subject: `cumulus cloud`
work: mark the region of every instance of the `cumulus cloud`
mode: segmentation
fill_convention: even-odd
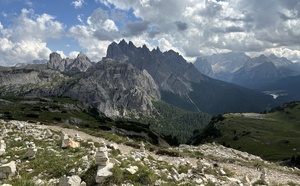
[[[54,38],[59,38],[63,34],[64,30],[64,25],[57,21],[55,21],[53,16],[46,14],[39,15],[35,14],[33,10],[23,9],[20,15],[14,18],[12,24],[6,28],[1,24],[0,25],[0,65],[13,65],[17,63],[26,63],[31,62],[35,59],[48,59],[49,55],[51,51],[47,46],[47,39]]]
[[[114,21],[110,19],[108,13],[102,9],[98,8],[89,16],[86,22],[79,25],[72,26],[69,30],[70,36],[76,39],[81,47],[87,50],[87,54],[92,61],[99,61],[106,55],[106,51],[107,47],[113,40],[122,37]],[[72,55],[75,53],[71,53]]]
[[[175,48],[183,53],[187,57],[232,51],[238,51],[252,53],[266,53],[270,51],[294,59],[300,50],[300,2],[296,0],[283,1],[279,0],[253,0],[249,1],[241,0],[228,0],[224,1],[210,0],[201,1],[197,0],[125,0],[121,1],[117,0],[96,0],[111,7],[115,7],[125,11],[132,10],[134,15],[142,20],[138,24],[132,23],[127,23],[125,29],[128,34],[123,36],[130,36],[135,35],[144,36],[158,41],[161,49],[168,47]],[[155,30],[147,29],[155,26]]]
[[[75,9],[76,8],[77,9],[82,7],[84,3],[84,0],[78,0],[77,1],[73,1],[72,0],[71,5],[73,5]]]
[[[127,37],[130,36],[136,36],[140,35],[145,31],[148,29],[149,23],[148,21],[139,21],[135,22],[130,22],[126,24],[125,29],[125,33],[123,35]]]

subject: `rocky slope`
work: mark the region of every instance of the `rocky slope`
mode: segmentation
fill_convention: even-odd
[[[90,135],[74,129],[68,129],[55,126],[48,126],[37,123],[31,123],[16,121],[5,121],[1,120],[1,144],[0,183],[15,186],[27,184],[36,186],[55,185],[63,186],[126,185],[130,186],[135,185],[224,185],[232,186],[237,185],[300,185],[299,169],[289,168],[265,161],[258,157],[253,155],[214,144],[208,144],[197,146],[180,145],[181,147],[160,149],[141,142],[124,139],[122,143],[118,143]],[[137,144],[135,148],[125,145],[126,140]]]
[[[201,111],[213,114],[226,112],[245,111],[253,111],[258,112],[272,103],[271,97],[259,92],[253,91],[228,83],[212,79],[200,73],[193,64],[189,63],[181,56],[177,53],[171,50],[166,52],[161,52],[158,48],[151,51],[144,45],[143,47],[135,47],[132,42],[127,43],[123,40],[119,43],[113,43],[108,47],[106,58],[111,58],[124,63],[128,63],[132,64],[137,68],[141,70],[147,70],[161,90],[162,99],[169,103],[188,110]]]
[[[118,63],[111,60],[106,60],[96,64],[93,68],[89,68],[86,72],[78,72],[74,74],[63,74],[58,71],[49,69],[44,65],[29,65],[22,67],[1,67],[0,72],[0,87],[1,85],[0,95],[3,96],[19,95],[44,97],[51,96],[56,96],[69,97],[81,100],[93,107],[97,108],[102,112],[109,116],[120,116],[129,114],[125,112],[148,114],[152,112],[152,99],[160,99],[160,94],[157,86],[151,76],[145,71],[140,71],[132,67],[131,65]],[[58,60],[61,57],[56,54],[52,54],[52,62],[55,55]],[[80,54],[79,58],[83,56]]]

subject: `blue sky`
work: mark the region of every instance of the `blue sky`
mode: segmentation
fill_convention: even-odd
[[[29,62],[35,59],[47,59],[51,52],[59,52],[62,56],[74,58],[81,51],[85,52],[93,61],[98,61],[105,56],[107,46],[114,41],[118,42],[122,39],[131,40],[137,47],[145,44],[151,49],[157,46],[164,51],[172,49],[180,53],[189,61],[193,61],[197,56],[201,56],[234,51],[245,52],[249,55],[254,56],[262,54],[268,55],[272,53],[296,61],[300,59],[300,2],[293,0],[284,1],[278,0],[253,0],[249,1],[241,0],[225,0],[221,1],[213,0],[108,0],[6,0],[0,0],[0,65],[11,65]]]

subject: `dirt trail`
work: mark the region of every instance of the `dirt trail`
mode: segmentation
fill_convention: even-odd
[[[251,179],[260,177],[260,172],[254,167],[246,167],[235,162],[231,163],[222,163],[218,162],[208,159],[212,163],[216,163],[222,167],[230,170],[241,180],[247,175]],[[63,132],[73,137],[76,133],[80,135],[82,139],[87,140],[89,139],[95,142],[100,142],[98,143],[104,142],[107,144],[112,143],[112,142],[100,137],[96,137],[88,134],[84,132],[73,129],[63,128],[59,126],[43,125],[38,126],[44,129],[50,129],[59,132]],[[267,169],[268,177],[270,182],[274,182],[283,184],[287,184],[286,180],[292,181],[295,183],[300,185],[300,179],[299,175],[286,173],[272,169]],[[148,155],[149,155],[158,160],[167,162],[171,164],[182,159],[185,159],[185,161],[190,161],[191,165],[196,166],[198,159],[189,157],[175,157],[156,155],[154,152],[146,151]],[[133,150],[137,150],[132,147],[122,144],[118,144],[120,152],[123,154],[129,154]]]
[[[89,140],[89,139],[95,142],[101,143],[104,142],[107,144],[112,142],[100,137],[96,137],[88,134],[84,132],[74,129],[64,128],[59,126],[47,125],[39,125],[41,128],[46,129],[50,129],[57,132],[63,132],[67,134],[72,137],[74,137],[76,133],[84,140]],[[121,144],[118,144],[120,152],[123,154],[129,154],[135,148]]]

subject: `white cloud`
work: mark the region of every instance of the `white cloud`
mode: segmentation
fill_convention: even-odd
[[[82,7],[84,3],[84,0],[79,0],[75,1],[72,1],[71,4],[72,5],[77,9]]]
[[[57,50],[56,53],[61,54],[59,55],[63,58],[64,58],[68,57],[64,54],[64,52],[60,50]]]
[[[69,58],[74,59],[77,57],[80,52],[76,51],[73,51],[69,53]]]
[[[285,51],[284,56],[293,59],[298,56],[300,41],[300,2],[296,0],[283,1],[279,0],[253,0],[249,1],[241,0],[228,0],[224,1],[210,0],[201,1],[197,0],[121,0],[95,0],[105,4],[109,7],[114,7],[127,11],[131,9],[136,17],[141,18],[141,22],[147,23],[147,25],[140,25],[136,28],[132,27],[131,33],[135,33],[146,38],[148,36],[157,41],[162,49],[166,49],[167,47],[174,48],[184,53],[187,57],[232,51],[237,51],[257,53],[263,53],[271,51],[277,54],[281,54]],[[156,27],[155,34],[152,34],[149,28]],[[130,38],[130,34],[126,35],[123,36]]]
[[[64,25],[54,20],[53,16],[46,14],[39,15],[35,14],[33,10],[23,9],[20,15],[14,18],[13,24],[5,28],[0,23],[0,65],[8,66],[13,65],[17,63],[26,63],[30,62],[35,59],[48,59],[49,55],[51,51],[47,46],[47,39],[52,38],[59,38],[64,31]]]

